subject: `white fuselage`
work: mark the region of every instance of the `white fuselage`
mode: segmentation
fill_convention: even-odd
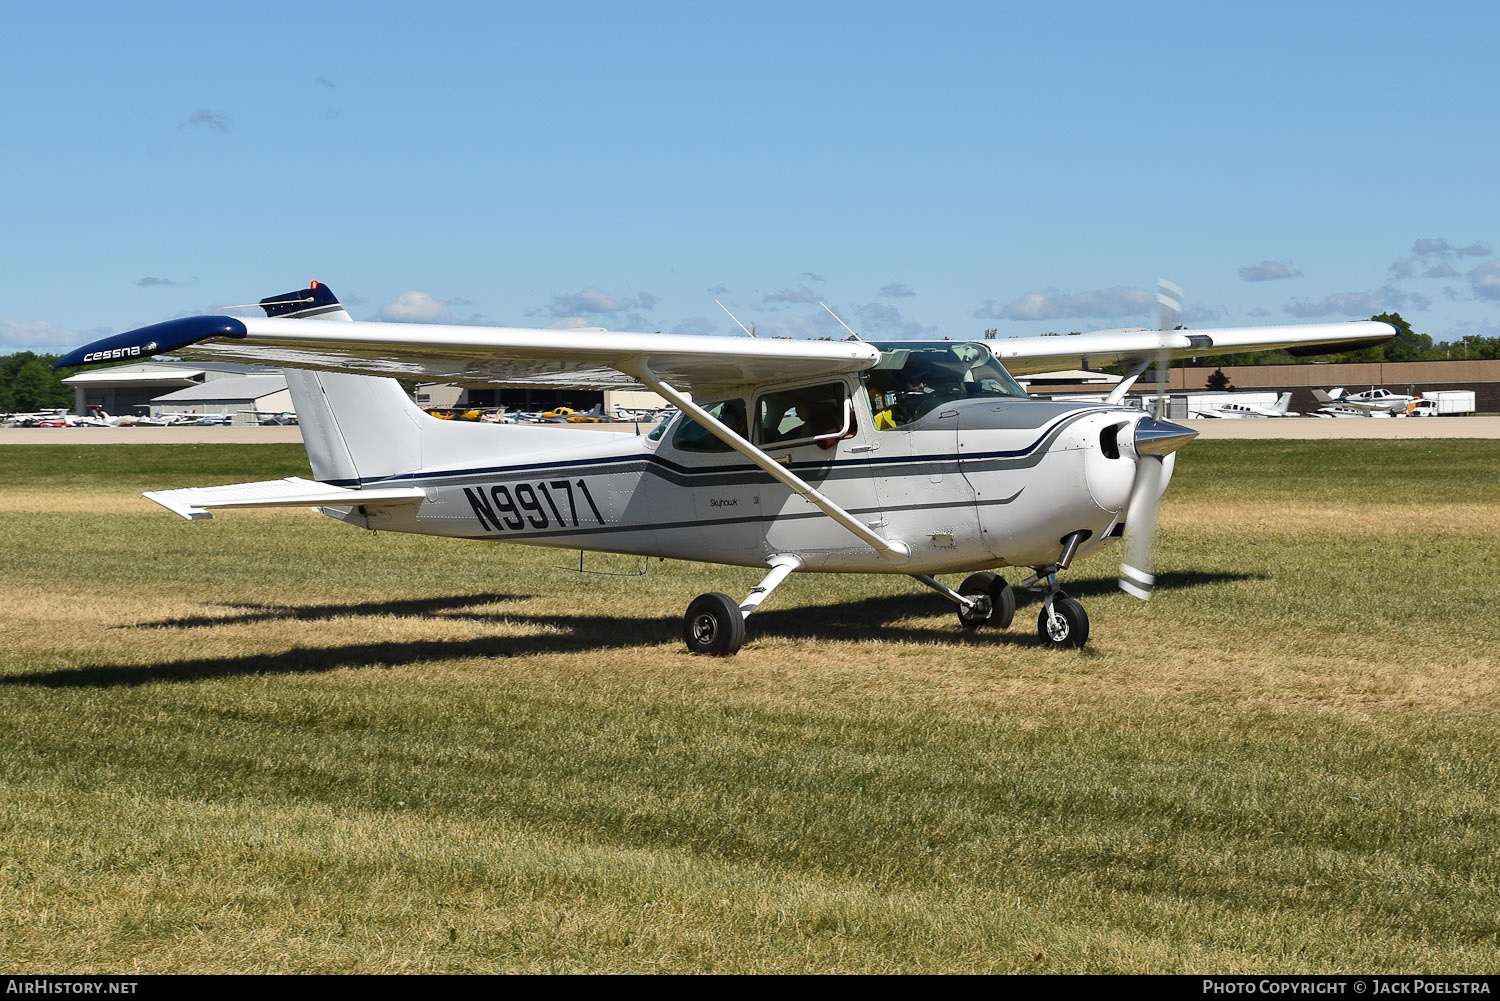
[[[893,566],[803,498],[733,451],[686,450],[673,440],[682,417],[654,436],[557,430],[550,448],[511,455],[497,447],[495,462],[440,466],[359,482],[363,487],[414,486],[425,489],[427,498],[416,506],[365,512],[357,508],[324,508],[326,513],[369,528],[760,567],[779,554],[797,554],[807,572],[943,573],[1006,565],[1039,566],[1056,561],[1063,537],[1080,530],[1089,532],[1080,554],[1106,543],[1122,519],[1136,470],[1130,430],[1142,416],[1140,410],[1019,400],[960,400],[905,427],[877,431],[865,397],[850,378],[856,408],[853,433],[826,450],[815,442],[765,451],[875,531],[910,547],[910,559]]]

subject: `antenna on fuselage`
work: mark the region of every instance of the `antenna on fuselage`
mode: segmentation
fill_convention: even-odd
[[[715,298],[714,300],[726,313],[748,336],[753,338],[756,336],[752,330],[744,326],[724,304]]]
[[[829,307],[820,300],[819,305],[823,307],[837,322],[846,329],[855,340],[859,341],[863,341],[859,334],[851,328]]]

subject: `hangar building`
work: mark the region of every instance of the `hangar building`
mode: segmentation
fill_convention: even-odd
[[[279,369],[233,363],[191,363],[154,361],[82,372],[61,381],[75,389],[75,413],[84,414],[95,404],[114,416],[138,415],[159,410],[173,412],[223,413],[252,408],[275,412],[291,411],[292,405]],[[192,396],[192,390],[212,390],[206,394]],[[168,400],[182,392],[190,392],[188,397]],[[278,389],[272,389],[266,378],[279,383]],[[275,396],[279,388],[285,402]]]

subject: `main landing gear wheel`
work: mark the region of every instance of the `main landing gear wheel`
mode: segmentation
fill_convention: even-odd
[[[1089,620],[1083,608],[1076,600],[1060,594],[1051,601],[1044,604],[1038,619],[1038,633],[1043,642],[1056,649],[1081,648],[1086,642],[1089,632]]]
[[[684,621],[684,639],[690,653],[714,656],[729,656],[737,652],[745,640],[745,621],[738,604],[725,593],[713,592],[701,595],[689,604]]]
[[[958,617],[963,628],[971,630],[983,625],[1003,629],[1011,625],[1015,610],[1015,596],[1010,584],[1003,578],[993,572],[980,572],[969,575],[957,590],[960,595],[979,599],[971,609],[959,606]]]

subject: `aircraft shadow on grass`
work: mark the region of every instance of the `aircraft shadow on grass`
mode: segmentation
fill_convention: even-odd
[[[278,620],[320,621],[338,617],[406,615],[539,627],[543,632],[531,635],[361,643],[224,657],[189,658],[151,665],[125,664],[88,665],[48,672],[0,677],[0,684],[60,688],[102,688],[256,675],[321,673],[342,668],[389,668],[413,663],[510,658],[542,653],[584,653],[613,648],[655,645],[675,639],[682,627],[678,615],[650,617],[479,612],[464,610],[487,604],[522,600],[525,596],[484,594],[386,602],[292,606],[232,605],[240,615],[187,617],[126,627],[147,629],[188,628]],[[826,605],[758,611],[753,618],[756,636],[851,641],[877,638],[890,642],[961,644],[985,647],[1032,646],[1039,642],[1028,618],[1019,613],[1010,630],[963,633],[951,622],[952,606],[938,595],[891,595]],[[1259,575],[1189,572],[1159,576],[1160,587],[1179,589],[1252,579]],[[1102,596],[1115,588],[1113,578],[1071,581],[1070,593]],[[1019,591],[1017,604],[1022,609],[1040,604],[1037,596]],[[942,616],[942,625],[891,623]],[[436,615],[456,608],[456,614]]]
[[[350,617],[427,617],[444,611],[500,603],[527,600],[533,596],[490,593],[372,602],[292,605],[219,602],[212,607],[230,610],[225,614],[212,614],[171,618],[150,622],[115,625],[111,629],[149,629],[198,628],[271,621],[316,621]]]

